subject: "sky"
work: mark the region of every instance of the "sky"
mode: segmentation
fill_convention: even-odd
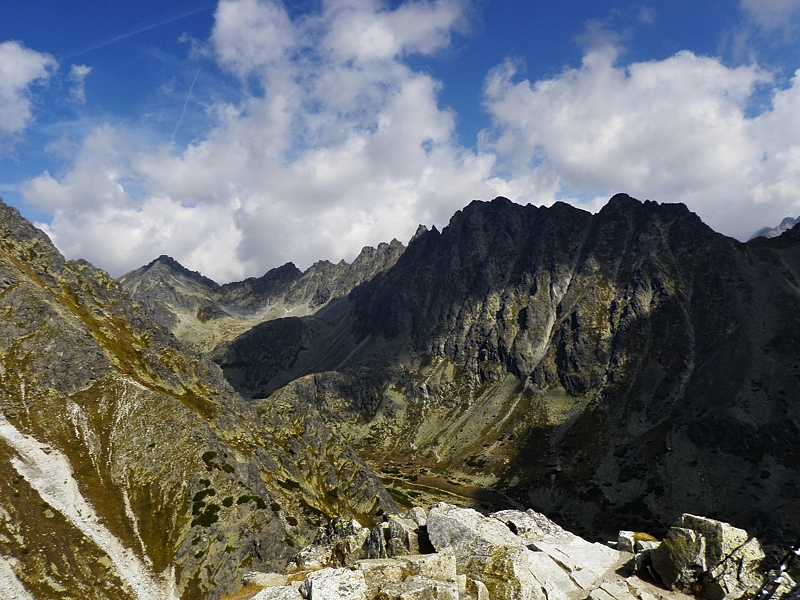
[[[0,1],[0,196],[46,232],[67,258],[84,258],[117,277],[165,253],[221,283],[259,275],[290,260],[303,270],[318,260],[351,261],[363,247],[396,238],[406,243],[420,224],[444,228],[453,214],[474,199],[489,200],[501,194],[518,203],[548,206],[559,200],[595,212],[617,191],[661,202],[683,202],[715,230],[741,240],[800,211],[800,0],[617,1],[613,0],[224,0],[213,2],[178,0]]]

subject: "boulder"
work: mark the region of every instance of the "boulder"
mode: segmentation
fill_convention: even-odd
[[[405,518],[414,521],[419,528],[426,527],[427,523],[427,514],[423,508],[419,507],[414,507],[406,513]]]
[[[704,595],[711,600],[735,600],[744,596],[753,596],[759,589],[763,583],[763,576],[759,573],[758,568],[765,555],[757,539],[752,538],[737,548],[719,564],[711,569],[709,573],[710,582],[704,586]]]
[[[363,572],[341,568],[325,568],[321,570],[312,572],[308,574],[299,589],[301,596],[307,600],[368,600],[367,587]]]
[[[757,570],[764,554],[756,538],[749,539],[746,531],[716,520],[684,513],[675,527],[669,529],[664,540],[651,554],[653,568],[668,588],[690,593],[702,591],[704,595],[712,600],[733,600],[755,593],[764,580]]]
[[[408,519],[394,515],[388,517],[388,538],[386,542],[386,553],[388,557],[403,555],[420,553],[419,534],[419,527],[414,520]]]
[[[521,538],[527,543],[562,537],[569,534],[565,530],[545,516],[530,509],[524,512],[516,510],[505,510],[492,513],[490,516],[501,521],[507,525],[512,532]]]
[[[516,535],[500,520],[486,517],[472,509],[461,508],[444,503],[435,503],[428,514],[427,525],[429,538],[434,548],[439,551],[448,546],[455,547],[462,544],[469,544],[479,539],[491,540],[492,544],[519,547],[525,547],[524,541]]]
[[[580,589],[590,589],[595,582],[619,561],[620,553],[602,544],[589,542],[564,530],[545,517],[533,511],[501,511],[488,518],[472,510],[439,503],[432,507],[427,520],[428,534],[433,545],[438,550],[451,545],[456,552],[459,572],[484,583],[493,599],[531,599],[547,597],[552,600],[576,593]]]
[[[370,530],[362,550],[362,558],[370,559],[387,558],[387,554],[386,541],[389,535],[388,531],[389,527],[388,522],[384,522],[377,525]]]
[[[634,556],[634,571],[639,574],[645,574],[654,579],[660,579],[653,573],[652,560],[653,550],[644,550],[640,552],[637,552]]]
[[[680,527],[673,527],[668,530],[663,542],[651,554],[653,568],[667,588],[687,593],[697,592],[699,587],[698,582],[699,576],[707,570],[706,555],[706,543],[703,535],[691,529]]]
[[[554,590],[566,585],[576,589],[565,572],[547,555],[529,550],[522,539],[517,536],[500,520],[486,517],[471,509],[464,509],[443,503],[433,505],[428,516],[427,526],[430,539],[437,552],[451,545],[455,553],[459,572],[484,583],[492,600],[545,600],[544,583]]]
[[[619,551],[623,551],[633,553],[635,550],[635,543],[634,532],[630,531],[619,531],[616,549]]]
[[[304,548],[291,559],[288,571],[299,571],[332,567],[348,566],[354,564],[356,560],[363,557],[363,551],[365,544],[370,536],[370,530],[361,526],[358,522],[353,519],[335,518],[325,525],[318,528],[316,535],[311,545]]]
[[[654,550],[656,548],[660,545],[660,542],[651,540],[636,540],[634,547],[636,553]]]
[[[408,572],[421,575],[434,580],[446,582],[455,582],[457,574],[457,566],[456,553],[452,547],[446,547],[440,552],[431,554],[419,555],[410,555],[397,557],[398,562],[404,564]]]
[[[459,600],[458,588],[456,582],[444,582],[435,580],[419,575],[414,575],[399,583],[390,584],[382,588],[374,600]]]
[[[454,550],[449,547],[438,553],[419,555],[406,555],[393,558],[375,559],[366,559],[357,561],[356,568],[364,574],[365,581],[371,597],[382,587],[388,584],[402,583],[407,578],[419,575],[429,579],[446,583],[453,583],[457,581],[456,558]]]
[[[251,600],[302,600],[301,594],[293,587],[283,585],[285,586],[273,586],[267,587],[258,592]]]
[[[358,561],[356,565],[356,569],[363,573],[368,590],[368,597],[373,598],[383,585],[402,582],[409,574],[406,566],[401,562],[394,559],[384,558],[378,559],[366,559]]]
[[[684,513],[676,526],[692,530],[702,534],[705,539],[706,563],[709,569],[714,567],[735,550],[747,542],[749,537],[745,530],[734,527],[727,523],[704,517]]]

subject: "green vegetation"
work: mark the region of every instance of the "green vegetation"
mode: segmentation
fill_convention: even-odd
[[[485,458],[480,458],[476,456],[470,456],[466,461],[466,465],[473,467],[481,468],[485,466],[486,462]]]
[[[266,509],[267,505],[263,498],[255,495],[242,495],[236,501],[237,505],[245,504],[250,501],[256,502],[257,508],[262,509]]]
[[[206,496],[212,496],[216,495],[216,491],[212,487],[207,489],[201,490],[196,493],[193,498],[194,502],[202,501]]]
[[[203,512],[198,515],[192,522],[192,526],[199,525],[204,527],[208,527],[219,520],[218,513],[220,509],[220,506],[211,502]]]
[[[290,490],[295,489],[300,489],[301,487],[299,483],[295,481],[286,479],[288,480],[278,480],[278,484],[282,487]]]

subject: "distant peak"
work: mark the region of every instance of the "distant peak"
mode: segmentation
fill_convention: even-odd
[[[765,227],[753,234],[750,238],[750,240],[760,237],[768,238],[773,238],[781,236],[785,232],[790,230],[800,222],[800,216],[796,217],[797,218],[786,216],[777,227]]]
[[[206,277],[197,271],[193,271],[185,267],[175,259],[167,255],[163,254],[144,267],[144,270],[149,270],[158,265],[162,265],[167,268],[172,272],[177,273],[190,278],[200,283],[209,287],[218,287],[217,283],[211,279]]]
[[[419,224],[417,229],[415,233],[412,237],[409,243],[414,241],[421,237],[426,233],[428,232],[428,228],[424,225],[423,224]]]
[[[610,198],[608,204],[632,204],[630,203],[642,204],[638,199],[634,198],[626,193],[617,193]]]

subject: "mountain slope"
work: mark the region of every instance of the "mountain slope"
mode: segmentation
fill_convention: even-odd
[[[516,500],[555,517],[582,533],[603,537],[622,527],[664,527],[682,512],[709,515],[747,527],[768,541],[793,541],[800,533],[797,498],[800,437],[800,288],[800,233],[792,230],[773,240],[759,239],[743,244],[712,231],[684,206],[644,202],[618,194],[596,216],[561,203],[549,208],[520,206],[503,199],[473,203],[457,213],[443,231],[424,232],[413,240],[395,264],[312,316],[262,325],[218,349],[216,356],[232,383],[248,397],[300,397],[326,415],[396,490],[412,496],[456,493],[477,505]]]
[[[208,352],[262,322],[282,317],[312,315],[331,301],[346,295],[353,288],[392,266],[406,248],[394,239],[391,243],[381,243],[377,248],[365,247],[351,265],[342,260],[335,265],[327,261],[319,261],[303,272],[290,263],[271,270],[261,277],[220,285],[196,272],[190,271],[168,256],[162,256],[145,266],[124,275],[118,280],[123,289],[151,309],[159,323],[171,330],[179,339],[201,351]]]
[[[6,474],[0,482],[0,559],[5,574],[12,570],[33,598],[50,598],[215,598],[237,586],[243,569],[281,567],[299,544],[306,542],[323,515],[354,515],[367,523],[376,510],[395,506],[390,497],[346,441],[328,428],[311,405],[289,401],[254,408],[228,386],[217,366],[177,342],[170,332],[153,320],[151,311],[127,298],[116,282],[84,261],[65,261],[44,234],[22,219],[16,210],[0,203],[0,451]],[[186,282],[213,289],[208,280],[183,273]]]

